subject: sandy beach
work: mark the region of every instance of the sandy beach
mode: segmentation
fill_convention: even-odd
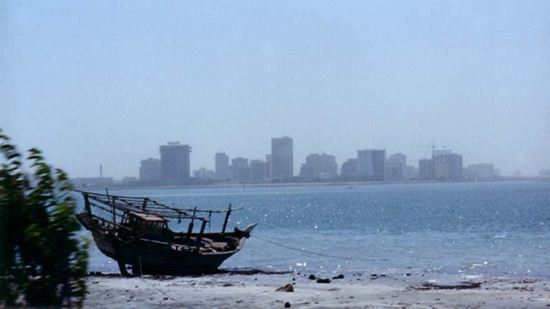
[[[117,275],[88,276],[88,294],[84,307],[92,309],[99,308],[286,308],[529,308],[550,308],[550,282],[532,279],[488,278],[470,280],[465,285],[457,280],[434,279],[427,276],[408,276],[396,277],[368,274],[359,274],[349,275],[342,278],[320,278],[330,280],[330,283],[318,283],[317,279],[310,279],[308,274],[289,273],[281,274],[235,274],[228,273],[194,277],[151,276],[124,278]],[[291,284],[293,292],[275,291],[279,288]]]

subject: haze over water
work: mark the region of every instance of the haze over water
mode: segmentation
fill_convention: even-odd
[[[147,196],[170,205],[208,209],[225,209],[229,203],[244,209],[232,214],[230,228],[236,225],[242,228],[251,223],[259,223],[243,250],[225,262],[221,268],[247,267],[268,270],[292,270],[323,275],[360,273],[371,274],[403,275],[407,273],[457,277],[490,276],[550,278],[550,182],[525,182],[403,184],[336,186],[210,188],[204,189],[164,189],[111,191],[111,194]],[[93,244],[90,271],[118,271],[116,264],[101,254]],[[333,258],[296,251],[267,242],[261,239],[321,254],[342,257]],[[211,230],[220,231],[223,218],[213,216]]]
[[[159,146],[175,139],[193,147],[191,170],[214,167],[214,154],[222,149],[231,156],[262,160],[269,151],[271,137],[293,136],[296,173],[307,154],[321,152],[335,155],[339,164],[356,156],[357,149],[386,149],[388,153],[405,153],[413,166],[425,157],[430,142],[464,155],[464,164],[493,163],[506,175],[519,168],[526,175],[537,175],[540,169],[550,169],[550,86],[550,2],[546,0],[462,1],[171,1],[155,2],[139,1],[117,2],[102,0],[91,2],[43,1],[0,1],[0,126],[23,150],[35,146],[43,150],[49,162],[66,170],[71,177],[99,176],[99,164],[107,177],[138,176],[139,160],[159,156]]]

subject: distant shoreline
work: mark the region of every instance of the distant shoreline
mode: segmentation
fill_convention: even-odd
[[[447,181],[435,180],[413,180],[379,181],[360,181],[338,182],[298,182],[294,183],[290,182],[284,183],[246,183],[242,184],[236,183],[201,185],[171,186],[114,186],[108,187],[108,189],[115,190],[140,190],[163,189],[173,190],[174,189],[202,189],[237,188],[245,188],[250,187],[254,188],[285,187],[317,187],[328,186],[333,187],[342,186],[353,186],[376,185],[409,184],[438,184],[461,183],[485,183],[502,182],[537,181],[548,182],[548,179],[534,178],[504,178],[506,179],[472,181],[466,180],[451,180]],[[99,187],[75,187],[75,189],[98,190],[104,190],[106,187]]]

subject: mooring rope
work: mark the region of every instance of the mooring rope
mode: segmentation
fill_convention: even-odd
[[[253,235],[254,238],[282,247],[287,249],[318,256],[337,259],[352,260],[362,261],[366,261],[371,262],[376,260],[373,259],[369,259],[354,257],[349,257],[332,255],[316,252],[298,248],[289,246],[281,243],[266,239]]]

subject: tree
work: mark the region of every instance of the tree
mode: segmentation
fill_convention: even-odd
[[[28,175],[23,172],[22,156],[10,142],[9,138],[0,131],[0,160],[1,164],[0,175],[0,303],[11,306],[20,302],[33,306],[80,306],[85,296],[86,288],[84,277],[87,273],[88,240],[78,238],[76,234],[80,227],[75,217],[76,205],[71,193],[72,187],[65,172],[60,169],[53,170],[45,161],[40,151],[34,148],[30,149],[26,158],[29,162],[32,174]]]

